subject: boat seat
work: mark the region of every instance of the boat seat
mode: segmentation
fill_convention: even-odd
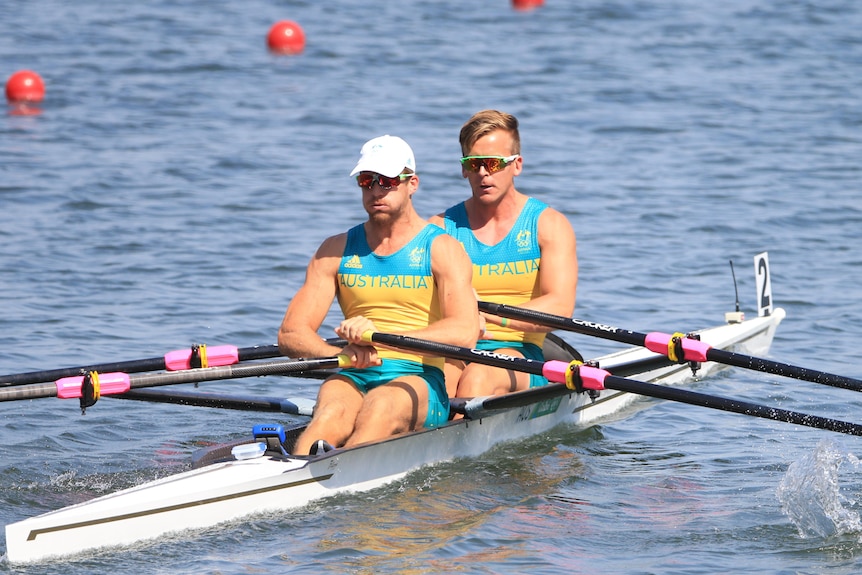
[[[554,360],[568,362],[575,360],[583,362],[583,356],[572,346],[554,333],[547,333],[543,347],[543,353],[546,361]]]

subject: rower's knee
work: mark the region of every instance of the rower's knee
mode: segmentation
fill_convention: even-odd
[[[329,402],[325,405],[316,407],[312,421],[301,438],[303,446],[319,439],[324,439],[333,445],[338,446],[343,445],[354,429],[357,413],[348,406],[337,402]]]

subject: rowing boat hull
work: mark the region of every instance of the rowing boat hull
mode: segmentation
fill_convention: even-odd
[[[456,420],[438,428],[421,430],[348,449],[338,449],[316,457],[264,457],[215,463],[11,524],[6,526],[7,558],[11,563],[34,562],[103,547],[125,545],[184,530],[204,528],[257,513],[289,510],[334,494],[369,490],[398,479],[417,468],[453,459],[480,455],[499,443],[536,435],[564,422],[583,427],[622,410],[639,396],[605,389],[595,401],[585,394],[569,393],[518,408],[490,412],[475,419]],[[768,352],[775,330],[785,314],[779,309],[769,316],[701,331],[701,339],[715,348],[760,355]],[[688,365],[671,364],[635,375],[636,379],[669,385],[683,384],[693,378]],[[601,368],[610,370],[657,356],[641,348],[631,348],[599,359]],[[712,363],[702,365],[697,378],[702,378],[722,366]]]

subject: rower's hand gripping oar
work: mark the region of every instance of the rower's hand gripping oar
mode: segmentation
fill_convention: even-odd
[[[263,363],[252,363],[185,370],[181,371],[149,373],[131,375],[123,372],[105,373],[91,372],[78,376],[62,378],[55,382],[24,385],[4,389],[0,389],[0,401],[7,401],[48,397],[58,397],[64,399],[77,398],[81,400],[82,411],[92,405],[103,395],[122,394],[132,389],[228,379],[306,372],[321,369],[347,367],[351,365],[351,358],[344,354],[332,357],[305,359],[292,359],[286,358]]]
[[[471,349],[399,335],[370,332],[363,333],[363,340],[425,353],[545,376],[553,384],[510,394],[479,399],[480,410],[505,409],[531,403],[530,394],[546,399],[552,396],[584,391],[610,389],[715,409],[854,435],[862,436],[862,425],[740,401],[709,395],[688,390],[647,383],[615,376],[608,371],[574,361],[570,363],[554,360],[542,362],[483,350]]]
[[[678,362],[700,362],[709,361],[768,373],[856,391],[862,391],[862,380],[796,366],[785,363],[714,348],[694,338],[678,333],[673,335],[657,332],[645,334],[573,318],[569,318],[513,306],[480,301],[478,305],[480,310],[497,315],[544,326],[644,347]]]

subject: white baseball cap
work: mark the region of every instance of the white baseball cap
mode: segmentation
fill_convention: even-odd
[[[352,176],[364,171],[373,172],[389,177],[394,177],[402,173],[405,168],[416,171],[414,154],[409,145],[401,138],[388,135],[384,135],[370,140],[363,145],[358,163],[350,174]]]

